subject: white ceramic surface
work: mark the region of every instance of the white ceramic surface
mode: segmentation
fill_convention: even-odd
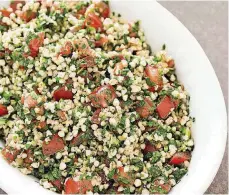
[[[168,52],[175,58],[178,77],[191,95],[191,115],[195,117],[196,121],[193,128],[193,135],[195,143],[195,147],[192,158],[188,174],[182,180],[171,192],[173,194],[203,194],[212,181],[219,167],[225,149],[227,133],[227,117],[226,110],[222,93],[218,80],[209,61],[204,52],[196,40],[186,28],[169,12],[155,1],[139,1],[128,0],[124,1],[111,1],[111,9],[121,13],[123,17],[130,21],[139,19],[144,30],[149,44],[151,45],[153,51],[159,50],[164,42],[167,46]],[[0,156],[0,187],[8,193],[33,194],[49,194],[53,193],[41,188],[38,183],[34,182],[32,178],[23,175],[17,170],[8,165]],[[0,5],[7,3],[1,1]]]

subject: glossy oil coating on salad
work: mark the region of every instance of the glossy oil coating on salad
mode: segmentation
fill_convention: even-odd
[[[18,168],[22,173],[35,176],[44,188],[60,193],[73,194],[147,194],[168,193],[180,180],[187,172],[194,143],[191,137],[191,127],[194,119],[189,116],[189,96],[184,87],[177,79],[175,72],[175,61],[167,55],[165,45],[156,53],[152,53],[138,21],[134,22],[125,21],[120,14],[113,13],[109,7],[109,3],[99,1],[93,2],[41,0],[36,2],[11,2],[10,7],[1,9],[0,21],[0,134],[6,145],[1,150],[1,155],[13,166]]]

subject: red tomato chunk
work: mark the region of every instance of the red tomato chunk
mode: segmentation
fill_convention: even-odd
[[[30,56],[34,57],[38,57],[37,56],[39,52],[39,48],[43,45],[45,35],[44,33],[40,33],[37,38],[32,39],[29,43],[30,55]]]
[[[92,184],[90,180],[85,180],[75,181],[71,178],[68,178],[66,182],[65,183],[65,194],[86,194],[87,191],[92,191],[93,189],[93,188]]]
[[[65,86],[63,87],[62,87],[58,89],[54,92],[53,97],[55,100],[56,101],[60,101],[58,100],[63,99],[67,100],[65,99],[71,99],[72,101],[73,97],[73,94],[71,90],[67,90]]]
[[[21,151],[14,149],[9,148],[11,147],[6,147],[2,150],[2,154],[5,159],[10,163],[11,163],[15,160],[17,156],[20,152]]]
[[[173,157],[171,159],[169,163],[169,164],[178,165],[184,162],[185,161],[190,160],[191,157],[189,153],[185,152],[177,152],[179,153],[175,153]]]
[[[90,26],[93,27],[98,30],[99,29],[101,30],[103,26],[103,25],[99,17],[100,16],[98,16],[94,13],[88,13],[88,15],[86,17],[85,22],[86,26]]]
[[[65,147],[63,139],[58,136],[58,134],[57,134],[53,135],[53,136],[50,142],[48,143],[47,144],[44,140],[42,148],[43,152],[43,153],[45,156],[49,156],[55,154],[57,152],[62,150],[63,148],[64,150],[64,145]]]
[[[148,144],[147,142],[143,151],[144,154],[146,154],[150,152],[155,152],[157,150],[155,146],[154,146],[148,142]]]
[[[1,104],[0,105],[0,117],[8,114],[8,112],[7,107]]]
[[[150,80],[152,82],[156,85],[160,85],[159,86],[163,85],[163,82],[162,77],[159,72],[158,68],[150,65],[147,65],[145,69],[145,74]]]
[[[113,102],[113,101],[116,97],[115,89],[110,85],[103,85],[105,86],[101,86],[96,89],[89,95],[89,99],[91,100],[93,106],[96,107],[103,107],[101,108],[107,107],[109,103]]]
[[[174,102],[172,100],[169,96],[165,96],[157,106],[157,108],[156,109],[160,118],[164,119],[170,114],[171,110],[171,109],[175,108]]]
[[[144,101],[144,105],[141,106],[136,109],[136,110],[141,117],[143,118],[147,118],[153,111],[153,103],[149,98],[145,98]]]

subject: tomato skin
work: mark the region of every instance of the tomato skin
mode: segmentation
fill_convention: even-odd
[[[160,188],[165,192],[163,193],[168,193],[171,189],[171,185],[167,183],[161,184],[160,183],[157,179],[155,182],[154,180],[154,185],[158,186],[162,187]],[[156,191],[152,194],[161,194],[164,192],[156,192]]]
[[[167,63],[169,68],[174,68],[175,64],[174,60],[169,60]]]
[[[165,96],[157,106],[157,108],[156,109],[160,118],[164,119],[170,114],[171,110],[171,109],[175,108],[174,102],[172,100],[169,96]]]
[[[163,85],[163,81],[158,69],[159,68],[149,65],[147,65],[145,69],[145,74],[150,80],[152,82],[155,84],[160,86]]]
[[[10,9],[11,7],[14,13],[17,9],[17,6],[20,2],[23,6],[25,3],[25,1],[21,0],[15,0],[11,1],[10,5]]]
[[[12,12],[5,9],[1,10],[0,11],[1,12],[3,17],[10,17],[10,15]]]
[[[179,152],[175,153],[171,159],[170,158],[169,164],[174,165],[179,165],[185,161],[190,160],[191,157],[189,153],[187,152]]]
[[[33,156],[32,151],[28,149],[29,150],[26,150],[25,154],[26,152],[27,156],[24,160],[24,163],[29,164],[30,164],[34,161],[32,160]]]
[[[41,121],[40,123],[39,121],[37,128],[40,129],[44,129],[46,126],[46,122],[45,121]]]
[[[57,190],[61,191],[63,187],[63,185],[61,179],[57,179],[55,180],[49,182],[53,185],[53,186],[57,188]]]
[[[4,159],[8,161],[8,163],[11,163],[16,159],[17,155],[21,152],[19,150],[13,149],[9,149],[11,148],[6,146],[2,151],[1,151],[4,158],[6,158]],[[7,151],[8,150],[10,151]]]
[[[153,111],[153,105],[154,105],[152,101],[148,98],[145,98],[144,101],[144,105],[137,108],[136,110],[139,115],[143,118],[147,118]]]
[[[78,10],[76,14],[74,14],[77,19],[80,19],[81,16],[84,16],[87,9],[87,7],[86,6],[82,6],[80,10]]]
[[[59,134],[55,134],[55,136],[54,134],[50,142],[48,143],[47,144],[44,140],[42,147],[43,154],[46,156],[49,156],[55,154],[57,152],[62,150],[63,148],[64,150],[64,142],[62,138],[57,135]]]
[[[61,99],[67,100],[68,99],[72,100],[73,98],[73,94],[71,90],[66,90],[66,87],[62,87],[60,88],[55,91],[54,92],[53,97],[55,101],[59,101]]]
[[[0,117],[8,114],[8,112],[7,107],[1,104],[0,105]]]
[[[66,182],[65,183],[65,194],[86,194],[87,191],[92,191],[93,189],[93,188],[92,184],[90,180],[85,180],[75,181],[71,178],[68,178]]]
[[[21,19],[27,23],[33,19],[35,19],[37,17],[37,13],[30,10],[26,10],[28,11],[22,12],[22,14],[20,16]]]
[[[84,65],[83,63],[79,66],[82,68],[94,67],[95,65],[94,57],[90,56],[85,56],[87,57],[82,58],[85,63]]]
[[[100,16],[95,15],[95,13],[90,12],[86,17],[85,22],[86,26],[90,26],[95,28],[96,30],[101,29],[102,29],[103,25],[99,17]]]
[[[72,54],[73,46],[71,42],[69,41],[67,41],[63,47],[61,49],[59,53],[59,55],[61,55],[65,57],[66,57]]]
[[[148,88],[148,91],[153,92],[158,92],[162,90],[163,86],[161,85],[156,88],[155,86],[153,86]]]
[[[30,56],[35,58],[35,56],[36,58],[39,52],[39,46],[40,48],[43,44],[45,35],[44,33],[40,33],[37,38],[35,38],[30,41],[28,47],[29,45],[30,52]]]
[[[82,132],[80,133],[75,137],[71,140],[71,145],[76,146],[80,145],[83,141],[84,141],[82,137],[83,133]]]
[[[143,148],[143,153],[146,154],[150,152],[154,152],[157,151],[156,147],[151,144],[148,142],[147,142],[144,149]]]
[[[101,109],[97,109],[93,114],[92,119],[91,118],[92,123],[99,124],[100,124],[99,117],[99,115],[101,111]]]
[[[134,181],[134,180],[131,175],[127,172],[124,171],[124,167],[118,167],[118,173],[116,173],[113,177],[113,179],[117,182],[122,186],[124,186],[133,185]],[[129,182],[128,184],[124,183],[117,179],[120,177],[127,179]]]
[[[95,4],[95,9],[96,7],[98,11],[103,18],[105,18],[109,17],[110,11],[109,5],[105,3],[102,1],[99,2]]]
[[[113,102],[113,101],[116,97],[116,95],[114,87],[110,85],[104,85],[97,88],[89,95],[89,99],[91,100],[92,106],[96,107],[100,107],[104,108],[108,106],[109,103]]]
[[[100,39],[95,41],[95,46],[97,47],[101,47],[108,43],[108,38],[106,37],[101,37]]]

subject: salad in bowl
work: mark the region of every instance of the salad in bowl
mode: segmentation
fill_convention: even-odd
[[[110,10],[109,2],[101,1],[61,1],[43,0],[30,2],[18,1],[13,1],[8,8],[2,8],[0,12],[1,31],[0,36],[0,134],[6,145],[1,150],[1,154],[9,164],[19,169],[22,173],[35,176],[44,188],[60,193],[73,194],[149,194],[168,193],[181,179],[187,172],[194,144],[191,134],[191,129],[194,118],[190,117],[189,106],[190,96],[175,74],[176,61],[166,53],[166,45],[163,45],[161,50],[155,53],[151,51],[139,21],[127,21],[118,14]]]

